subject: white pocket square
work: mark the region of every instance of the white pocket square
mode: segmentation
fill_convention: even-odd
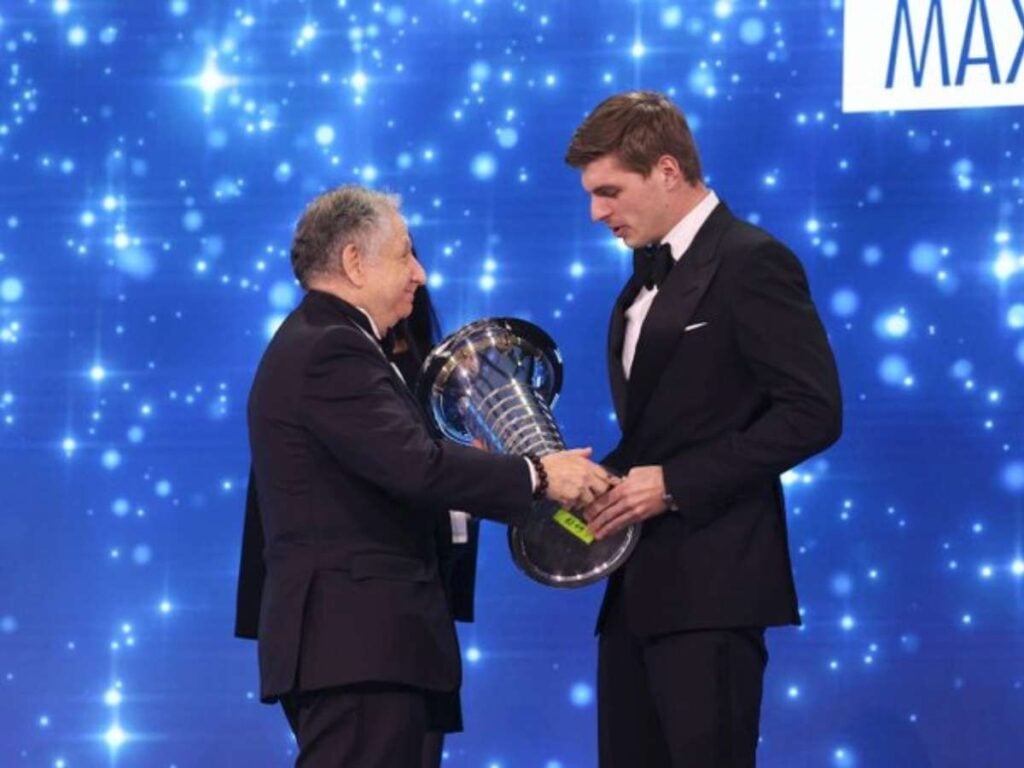
[[[701,322],[693,324],[686,326],[683,330],[684,333],[692,331],[704,327],[709,323],[705,322]]]

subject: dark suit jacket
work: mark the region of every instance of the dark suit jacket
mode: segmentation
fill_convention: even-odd
[[[613,398],[623,437],[605,463],[623,473],[638,465],[663,465],[666,486],[681,510],[645,520],[639,544],[627,564],[611,578],[597,626],[600,631],[610,596],[621,595],[629,628],[641,637],[692,629],[771,626],[799,622],[779,475],[834,442],[841,432],[841,399],[836,367],[825,333],[811,299],[804,271],[793,253],[765,232],[739,220],[720,202],[660,288],[643,325],[628,383],[621,366],[625,313],[640,288],[632,278],[615,302],[609,332],[609,369]]]
[[[529,471],[522,458],[490,454],[433,438],[415,401],[369,332],[369,324],[360,311],[331,295],[312,290],[279,329],[260,362],[249,397],[248,415],[252,464],[251,503],[258,511],[265,540],[263,555],[264,578],[257,627],[262,700],[271,701],[291,690],[303,691],[366,681],[403,683],[430,691],[452,691],[460,685],[461,671],[457,642],[438,567],[438,527],[450,507],[508,522],[528,510],[531,498]],[[253,602],[239,590],[238,629],[252,628]],[[251,583],[258,565],[244,563],[239,582]],[[242,547],[257,546],[252,527]]]
[[[250,469],[244,519],[239,572],[236,595],[235,636],[244,639],[257,640],[260,608],[266,572],[263,557],[265,542],[254,478]],[[449,516],[446,511],[439,518],[436,531],[438,562],[446,597],[454,620],[462,622],[473,622],[475,615],[475,588],[479,543],[479,519],[470,517],[467,521],[467,536],[465,542],[453,543]]]
[[[438,555],[443,584],[454,619],[461,622],[473,622],[475,613],[475,590],[479,543],[480,520],[470,516],[466,521],[466,540],[458,543],[452,542],[451,517],[447,511],[442,511],[437,529]],[[389,357],[399,370],[412,392],[416,392],[423,363],[431,351],[431,345],[437,342],[415,337],[416,332],[407,326],[399,335],[407,342],[407,350],[389,353]],[[427,423],[432,435],[438,438],[444,437],[429,417]]]
[[[255,640],[258,635],[259,613],[266,570],[262,559],[265,543],[254,479],[251,468],[248,481],[236,598],[235,626],[234,633],[236,637]],[[479,519],[471,517],[467,520],[466,541],[453,544],[450,517],[445,510],[439,517],[436,533],[439,568],[451,612],[456,621],[473,622],[475,613],[475,589],[479,544]],[[388,356],[398,367],[410,389],[415,391],[414,382],[424,358],[420,351],[411,347],[408,351]],[[433,435],[441,437],[428,419],[427,423]]]

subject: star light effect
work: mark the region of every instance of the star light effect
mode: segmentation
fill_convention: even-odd
[[[215,106],[217,96],[222,90],[236,86],[239,82],[239,78],[224,72],[220,69],[218,62],[218,56],[216,51],[207,51],[204,66],[202,70],[186,82],[201,91],[204,96],[203,111],[208,114],[212,112]]]
[[[42,604],[31,589],[9,591],[0,605],[1,676],[7,700],[36,702],[3,732],[6,752],[53,766],[205,764],[209,759],[195,724],[218,733],[239,765],[290,760],[279,713],[258,707],[252,645],[227,639],[248,466],[244,406],[255,362],[287,313],[303,298],[289,261],[293,225],[314,193],[341,183],[365,183],[400,195],[445,333],[481,316],[510,315],[536,321],[557,339],[565,364],[565,386],[555,414],[571,442],[610,452],[620,433],[605,382],[604,340],[610,305],[630,275],[631,249],[590,221],[577,173],[561,161],[573,129],[598,100],[629,87],[664,89],[683,107],[702,152],[706,180],[739,217],[776,235],[798,255],[837,357],[846,403],[844,436],[837,447],[782,474],[803,627],[772,630],[760,762],[769,768],[792,764],[789,744],[800,743],[808,764],[859,766],[920,763],[899,748],[920,742],[953,765],[1015,765],[1022,748],[1009,737],[990,744],[984,733],[1015,734],[1024,711],[1019,671],[990,659],[1011,658],[1021,642],[1023,560],[1017,509],[1024,494],[1024,451],[1020,439],[1024,337],[1022,123],[1013,110],[846,115],[833,74],[841,58],[843,3],[830,0],[814,12],[770,2],[624,3],[619,14],[581,13],[575,4],[435,0],[425,3],[256,3],[238,7],[183,0],[107,5],[72,0],[35,0],[0,11],[0,178],[18,183],[0,205],[0,426],[11,459],[0,538],[11,583],[51,585]],[[593,619],[598,593],[556,595],[527,584],[509,565],[500,528],[484,523],[474,627],[462,627],[468,731],[449,738],[446,764],[576,766],[596,763]],[[496,738],[480,722],[508,722],[516,733],[548,733],[552,721],[571,724],[552,740]],[[902,731],[847,727],[883,699]],[[194,705],[215,677],[226,692],[221,705],[198,714]],[[136,702],[157,702],[143,713],[159,739],[128,731]],[[279,727],[248,727],[249,717],[275,718]],[[891,39],[893,18],[880,18],[879,39]],[[819,704],[841,696],[842,711]]]
[[[129,736],[116,721],[103,735],[103,739],[107,745],[112,755],[115,755],[122,746],[129,740]]]

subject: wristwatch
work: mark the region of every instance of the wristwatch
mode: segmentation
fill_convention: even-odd
[[[675,500],[673,496],[670,492],[666,491],[662,496],[663,500],[667,507],[669,511],[676,512],[680,511],[679,507]]]

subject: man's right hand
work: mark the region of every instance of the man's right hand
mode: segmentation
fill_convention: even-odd
[[[588,505],[617,482],[617,478],[601,466],[589,460],[592,451],[591,447],[563,451],[546,455],[540,458],[548,477],[547,497],[569,508],[576,508]]]

